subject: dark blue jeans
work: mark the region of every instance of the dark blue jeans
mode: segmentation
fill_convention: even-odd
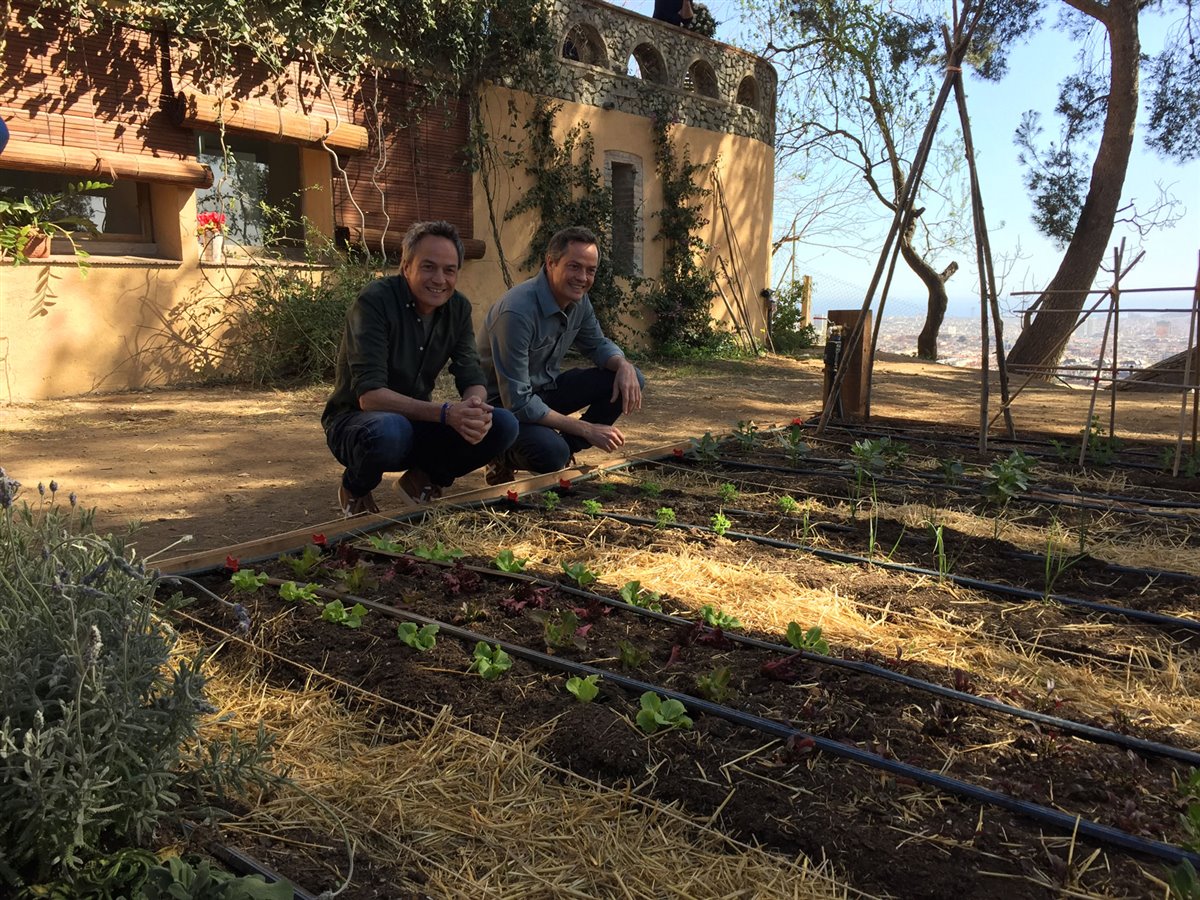
[[[495,408],[491,428],[479,444],[469,444],[450,426],[432,422],[412,421],[397,413],[381,412],[348,412],[332,420],[326,433],[327,443],[333,454],[346,468],[341,483],[353,496],[360,497],[377,487],[386,472],[397,472],[415,468],[426,472],[434,484],[444,487],[452,484],[456,478],[481,467],[507,450],[517,436],[518,422],[508,410]]]
[[[570,414],[587,407],[580,419],[589,423],[613,425],[622,413],[622,398],[611,401],[615,376],[613,371],[594,367],[573,369],[563,372],[554,388],[537,393],[554,412]],[[562,433],[548,426],[522,422],[516,441],[506,455],[506,462],[514,468],[540,473],[555,471],[566,467],[571,455],[590,446],[585,438]],[[639,384],[644,388],[645,380],[639,370],[638,375]]]

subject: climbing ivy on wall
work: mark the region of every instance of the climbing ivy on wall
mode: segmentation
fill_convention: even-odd
[[[655,314],[649,330],[655,349],[667,355],[691,355],[723,349],[729,342],[728,334],[717,329],[710,313],[716,290],[715,275],[702,267],[697,260],[711,248],[699,236],[699,232],[708,222],[701,210],[701,203],[712,191],[697,184],[696,176],[708,170],[712,164],[692,163],[687,146],[678,151],[669,133],[675,121],[662,111],[652,117],[652,131],[655,148],[656,169],[663,191],[663,208],[654,214],[659,220],[659,229],[654,239],[663,242],[664,262],[661,275],[647,295],[647,306]]]
[[[544,252],[551,236],[563,228],[582,225],[596,233],[600,251],[600,263],[593,287],[589,295],[602,326],[610,334],[618,332],[620,312],[628,301],[628,296],[616,282],[611,262],[613,205],[611,192],[600,169],[594,167],[594,141],[587,123],[576,124],[565,134],[560,144],[554,139],[554,121],[562,105],[539,101],[525,125],[528,137],[526,172],[534,178],[531,186],[521,199],[505,213],[506,221],[532,211],[537,217],[537,227],[521,267],[535,272],[544,262]]]
[[[227,71],[239,53],[248,51],[266,71],[279,75],[295,60],[309,60],[330,78],[351,78],[380,66],[407,70],[433,93],[476,87],[486,78],[503,78],[512,85],[534,84],[555,49],[545,0],[403,0],[325,0],[319,4],[306,0],[153,0],[146,2],[110,3],[105,0],[39,0],[28,19],[30,27],[58,26],[65,15],[77,30],[105,24],[121,24],[177,38],[172,48],[215,72]]]

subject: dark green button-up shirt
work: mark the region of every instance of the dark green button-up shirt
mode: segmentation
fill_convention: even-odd
[[[327,429],[331,421],[342,413],[359,410],[359,397],[373,389],[386,388],[419,400],[429,400],[437,377],[448,361],[460,394],[470,387],[486,383],[476,348],[470,301],[457,291],[428,318],[428,335],[419,317],[404,276],[398,275],[377,279],[366,286],[348,310],[345,328],[338,352],[334,389],[322,416],[322,426]]]

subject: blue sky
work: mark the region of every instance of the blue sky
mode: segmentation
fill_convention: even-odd
[[[1011,53],[1008,75],[996,85],[966,74],[968,105],[992,247],[995,255],[1012,253],[1019,243],[1023,259],[1013,266],[1000,292],[1035,289],[1044,285],[1054,273],[1062,252],[1038,234],[1031,221],[1032,205],[1025,190],[1013,135],[1025,109],[1040,109],[1048,136],[1057,131],[1051,116],[1060,80],[1075,69],[1075,49],[1067,33],[1050,25]],[[1142,143],[1144,116],[1139,115],[1139,132],[1123,195],[1145,203],[1157,196],[1156,181],[1168,186],[1187,211],[1175,228],[1156,230],[1142,240],[1130,229],[1116,229],[1110,242],[1114,247],[1125,234],[1132,258],[1137,247],[1146,251],[1146,256],[1122,283],[1125,287],[1189,286],[1195,283],[1200,245],[1200,161],[1182,167],[1162,160]],[[797,254],[796,268],[815,276],[818,307],[845,305],[856,292],[860,301],[876,264],[873,256],[853,256],[822,248],[801,249]],[[968,315],[979,308],[973,248],[955,255],[963,269],[948,282],[952,314]],[[739,38],[741,13],[737,0],[707,0],[719,24],[718,38],[753,50],[758,48]],[[895,314],[919,314],[925,291],[901,263],[890,296],[898,301]],[[1189,306],[1191,290],[1169,294],[1142,295],[1137,302],[1143,306]],[[1164,20],[1145,21],[1142,30],[1143,51],[1154,52],[1166,31]],[[649,0],[616,0],[616,5],[649,15],[654,4]],[[864,209],[864,221],[880,219],[881,207]],[[1007,297],[1001,305],[1014,308],[1024,301]],[[879,237],[882,242],[888,222],[883,220]],[[1102,273],[1097,284],[1106,287],[1109,282]],[[781,260],[776,259],[776,276],[781,272]]]

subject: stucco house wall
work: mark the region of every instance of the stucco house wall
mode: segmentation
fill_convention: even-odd
[[[661,270],[662,251],[653,214],[663,203],[656,174],[649,116],[670,112],[672,140],[697,163],[710,163],[724,190],[705,200],[707,265],[716,273],[722,296],[714,301],[713,317],[727,322],[734,307],[760,336],[765,324],[759,292],[770,284],[770,226],[772,210],[775,74],[768,64],[748,53],[595,0],[553,1],[563,57],[543,90],[561,108],[555,124],[558,139],[577,122],[588,122],[595,144],[595,164],[609,172],[614,162],[638,168],[639,224],[636,255],[647,278]],[[233,259],[221,265],[200,262],[196,237],[196,188],[153,180],[146,185],[153,232],[147,244],[118,247],[93,255],[86,276],[67,252],[22,266],[0,265],[0,403],[197,381],[221,371],[225,336],[220,326],[228,296],[253,275],[257,261]],[[455,183],[455,202],[467,204],[452,216],[472,239],[459,286],[474,302],[477,322],[507,287],[500,266],[501,248],[516,282],[534,274],[518,268],[537,224],[530,215],[504,222],[504,214],[530,186],[523,165],[504,169],[491,185],[492,210],[478,173]],[[298,164],[303,191],[300,212],[329,237],[342,224],[328,151],[310,144],[299,147]],[[7,78],[9,94],[0,90],[0,115],[24,142],[69,146],[78,121],[67,107],[53,123],[42,118],[46,105],[31,101]],[[490,137],[511,147],[525,139],[523,125],[536,98],[500,83],[483,87],[479,107]],[[138,130],[121,129],[121,153],[180,158],[180,147],[135,146]],[[77,139],[100,155],[118,148],[99,145],[86,127]],[[392,219],[392,245],[409,223]],[[144,117],[145,103],[131,103],[129,115]],[[449,168],[455,148],[437,147]],[[99,99],[118,103],[122,92],[109,90]],[[430,134],[444,143],[445,128],[430,126]],[[397,179],[397,187],[422,181],[410,175]],[[90,99],[74,84],[70,100]],[[426,192],[440,183],[434,178],[416,186]],[[12,56],[5,66],[24,65],[27,57]],[[155,117],[155,134],[172,134]],[[345,108],[353,118],[353,98],[342,98]],[[430,165],[429,158],[413,159],[408,166]],[[427,142],[413,152],[430,156]],[[428,203],[417,198],[415,207],[424,213]]]

